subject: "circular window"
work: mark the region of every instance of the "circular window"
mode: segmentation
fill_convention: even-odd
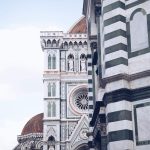
[[[74,111],[77,112],[81,113],[87,111],[88,107],[88,92],[86,88],[79,88],[77,89],[73,92],[72,93],[70,97],[70,103]]]
[[[86,110],[88,107],[88,99],[87,92],[80,92],[82,93],[78,93],[75,97],[74,100],[74,104],[81,110]]]

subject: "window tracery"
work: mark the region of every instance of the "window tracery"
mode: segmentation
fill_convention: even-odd
[[[48,97],[55,97],[56,95],[56,83],[49,83],[48,86]]]
[[[48,105],[48,117],[56,117],[56,106],[55,102],[49,102]]]

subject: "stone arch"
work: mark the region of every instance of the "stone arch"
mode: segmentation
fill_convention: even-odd
[[[130,18],[130,20],[133,20],[134,15],[138,12],[142,12],[144,16],[145,15],[147,14],[145,10],[141,8],[137,8],[139,9],[134,10],[131,15]]]
[[[78,48],[78,44],[75,40],[74,44],[74,48],[77,49]]]
[[[83,44],[84,48],[87,48],[87,42],[85,40]]]
[[[88,144],[86,143],[84,143],[80,145],[75,148],[74,150],[87,150],[88,148]]]
[[[48,150],[50,149],[51,150],[55,150],[55,140],[54,136],[49,136],[48,139]]]
[[[52,42],[52,47],[56,47],[57,45],[57,41],[54,39]]]
[[[149,47],[148,30],[148,25],[146,11],[144,9],[140,8],[139,8],[134,11],[133,12],[130,17],[130,36],[131,48],[131,52],[133,52],[144,49]]]
[[[69,44],[69,48],[73,48],[73,44],[70,40]]]
[[[79,48],[82,48],[83,46],[82,42],[80,40],[79,44]]]
[[[47,41],[47,47],[51,47],[51,42],[49,38]]]
[[[64,48],[67,49],[68,49],[68,44],[65,40],[64,44]]]
[[[46,46],[46,40],[44,38],[41,42],[41,45],[44,49]]]

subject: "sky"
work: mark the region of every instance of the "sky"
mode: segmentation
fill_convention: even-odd
[[[20,135],[23,128],[25,124],[30,118],[39,113],[43,112],[43,84],[42,80],[43,66],[43,53],[40,44],[40,31],[55,30],[61,30],[67,32],[72,25],[82,16],[82,12],[83,0],[0,0],[0,146],[2,150],[11,150],[16,146],[17,142],[17,135]]]

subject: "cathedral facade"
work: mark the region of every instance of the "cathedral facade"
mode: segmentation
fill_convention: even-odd
[[[41,31],[40,33],[41,45],[44,57],[43,85],[44,89],[44,96],[43,100],[44,104],[44,114],[39,114],[30,119],[25,126],[20,136],[18,136],[18,140],[19,144],[16,146],[15,150],[27,150],[31,149],[42,150],[86,150],[88,147],[88,139],[87,135],[89,123],[88,118],[88,97],[87,62],[87,52],[88,50],[85,18],[81,18],[67,33],[60,31]]]
[[[88,66],[92,66],[92,78],[87,80],[91,85],[93,93],[93,107],[89,107],[89,110],[93,108],[92,114],[88,114],[92,116],[90,123],[89,140],[88,144],[91,150],[150,150],[150,129],[149,125],[150,121],[150,48],[150,0],[84,0],[83,9],[83,13],[86,17],[87,26],[88,42],[90,46],[88,50],[89,56],[91,63],[89,62]]]
[[[44,72],[43,76],[44,90],[44,107],[43,130],[43,142],[44,140],[43,150],[65,150],[86,149],[87,145],[87,138],[86,133],[88,130],[88,116],[87,118],[88,110],[88,100],[87,77],[87,36],[85,32],[85,19],[81,19],[68,33],[64,33],[60,31],[52,32],[54,31],[45,31],[41,32],[41,42],[42,48],[44,55]]]

